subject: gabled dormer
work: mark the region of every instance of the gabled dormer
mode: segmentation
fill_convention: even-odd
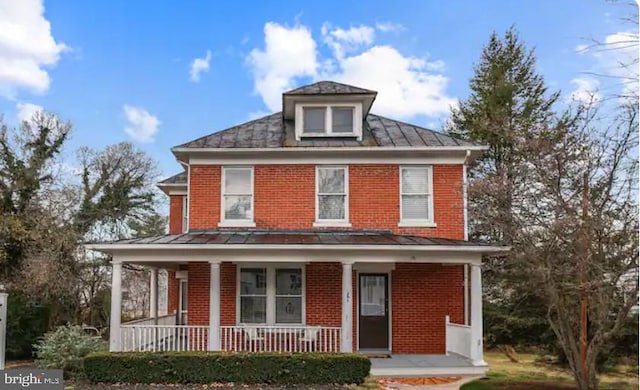
[[[295,137],[297,141],[305,139],[328,137],[354,139],[361,141],[363,136],[363,123],[375,99],[377,92],[361,88],[329,81],[322,81],[283,93],[283,114],[284,120],[293,120],[295,127]]]

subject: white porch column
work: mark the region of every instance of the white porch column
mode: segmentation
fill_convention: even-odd
[[[220,260],[209,261],[210,265],[210,299],[209,316],[210,320],[208,342],[208,350],[213,351],[217,351],[221,350],[220,339]]]
[[[153,267],[150,270],[150,308],[149,312],[150,314],[150,318],[157,318],[158,310],[158,272],[157,268]]]
[[[470,357],[474,365],[487,365],[483,358],[483,321],[482,298],[482,289],[481,264],[470,264],[471,288],[471,336]]]
[[[352,323],[353,303],[352,290],[353,292],[352,279],[353,262],[342,262],[343,269],[342,278],[342,309],[341,344],[341,352],[352,352],[353,328]]]
[[[120,260],[112,259],[112,275],[111,298],[110,334],[110,352],[116,352],[121,351],[121,339],[120,335],[121,317],[121,292],[122,270],[122,264]]]

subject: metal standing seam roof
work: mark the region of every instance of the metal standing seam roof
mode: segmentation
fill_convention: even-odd
[[[189,233],[120,240],[100,244],[113,244],[148,245],[165,244],[169,245],[182,244],[222,244],[231,246],[239,244],[262,245],[365,245],[442,246],[489,246],[485,244],[481,244],[467,241],[442,238],[423,237],[410,235],[397,235],[387,231],[250,231],[207,230],[203,231],[193,231]]]
[[[175,147],[176,148],[271,148],[294,147],[431,147],[481,146],[474,143],[456,138],[446,134],[422,127],[391,119],[375,114],[368,114],[363,123],[363,136],[361,142],[354,138],[315,138],[296,140],[294,124],[292,120],[283,120],[282,112],[277,112],[194,140]]]
[[[158,185],[162,185],[181,184],[187,184],[188,178],[187,172],[183,170],[183,172],[177,174],[163,180],[158,183]]]

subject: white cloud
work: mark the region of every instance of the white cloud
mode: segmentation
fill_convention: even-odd
[[[346,53],[351,52],[361,47],[370,45],[374,41],[375,33],[374,28],[367,26],[350,27],[349,29],[336,28],[332,28],[329,23],[324,23],[321,29],[324,43],[328,45],[333,51],[335,57],[339,59],[343,58]]]
[[[196,83],[200,81],[200,74],[208,71],[210,67],[211,55],[211,51],[207,50],[204,58],[196,58],[192,61],[190,71],[190,80]]]
[[[581,54],[591,54],[596,61],[595,67],[590,72],[603,77],[603,84],[609,84],[612,82],[618,84],[622,94],[637,94],[639,74],[638,69],[640,49],[640,43],[639,36],[637,31],[621,31],[606,36],[600,43],[595,43],[591,45],[578,45],[575,50]]]
[[[49,22],[44,16],[44,7],[41,0],[0,0],[0,54],[0,95],[13,99],[18,91],[23,89],[36,93],[42,93],[48,90],[50,83],[50,78],[46,68],[55,65],[58,61],[61,53],[68,48],[64,43],[56,42],[51,32],[51,26]]]
[[[281,93],[293,87],[296,78],[316,75],[317,64],[316,55],[316,44],[308,28],[299,24],[289,28],[273,22],[269,22],[264,25],[265,43],[265,49],[253,49],[248,56],[247,61],[252,70],[255,90],[262,98],[268,109],[273,112],[279,110],[281,106]]]
[[[35,104],[29,103],[18,103],[16,106],[17,117],[20,122],[27,121],[31,121],[35,113],[43,111],[43,107]]]
[[[639,40],[639,35],[637,31],[631,32],[619,32],[606,36],[604,41],[605,45],[605,50],[596,54],[601,60],[610,73],[620,79],[623,85],[623,90],[627,93],[631,92],[637,93],[639,87],[638,82],[639,72],[638,74],[639,54],[640,47]]]
[[[144,109],[143,108],[124,105],[123,108],[125,115],[128,121],[128,125],[124,129],[126,133],[130,135],[134,139],[140,142],[153,142],[158,129],[160,122],[157,117],[151,114]]]
[[[589,77],[582,77],[580,78],[575,78],[570,82],[576,86],[576,87],[571,93],[569,97],[569,101],[574,101],[589,105],[593,104],[597,104],[601,97],[598,91],[599,85],[599,80]]]
[[[375,31],[372,27],[360,26],[347,29],[333,28],[328,24],[324,24],[321,30],[322,42],[331,49],[331,56],[320,56],[316,55],[316,42],[307,27],[299,25],[290,29],[271,22],[265,25],[265,49],[253,49],[247,61],[254,75],[256,92],[261,96],[266,106],[273,111],[279,110],[281,105],[281,93],[297,86],[294,82],[299,78],[310,77],[315,80],[332,80],[379,91],[373,110],[378,113],[404,119],[420,115],[436,118],[448,114],[451,106],[458,102],[447,93],[448,78],[443,74],[445,63],[440,60],[433,60],[423,57],[407,55],[388,45],[375,45]],[[280,47],[286,45],[286,51]]]
[[[407,29],[401,24],[388,21],[386,22],[380,22],[376,23],[376,29],[380,31],[385,33],[388,32],[399,32],[404,31]]]
[[[448,79],[444,75],[431,72],[433,64],[425,59],[421,58],[402,55],[398,50],[390,46],[375,46],[359,54],[339,61],[337,72],[326,74],[326,78],[378,91],[373,110],[382,114],[400,118],[408,118],[418,115],[436,117],[446,114],[450,111],[450,106],[456,104],[456,100],[446,94]]]

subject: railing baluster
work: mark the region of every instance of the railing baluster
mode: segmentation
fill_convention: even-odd
[[[219,330],[221,350],[233,352],[276,352],[305,353],[310,352],[331,353],[340,351],[340,334],[342,330],[338,327],[298,326],[270,326],[221,326]],[[123,351],[148,351],[153,352],[176,351],[206,351],[208,347],[208,339],[211,335],[208,326],[194,325],[150,325],[137,323],[133,325],[122,325],[120,335],[120,341]],[[469,327],[456,324],[448,324],[447,330],[449,338],[456,338],[460,341],[449,346],[453,348],[464,349],[468,343],[464,341],[468,337]]]

